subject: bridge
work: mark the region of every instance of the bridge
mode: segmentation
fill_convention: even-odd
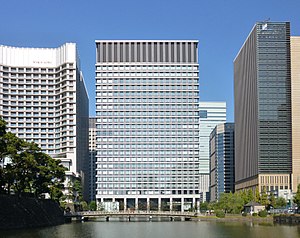
[[[72,213],[65,214],[65,217],[70,219],[74,218],[78,220],[87,220],[90,218],[98,218],[103,217],[107,221],[109,221],[111,217],[120,218],[126,218],[129,222],[132,218],[137,217],[146,217],[150,220],[154,217],[166,217],[170,219],[170,221],[172,221],[177,217],[183,218],[186,221],[193,219],[191,218],[195,218],[199,215],[198,214],[197,212],[189,212],[167,211],[141,211],[137,210],[139,211],[113,211],[109,212],[101,211],[84,211]]]

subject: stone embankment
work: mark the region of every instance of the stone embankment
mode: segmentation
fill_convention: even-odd
[[[299,226],[300,222],[300,214],[284,214],[282,215],[275,215],[274,218],[274,223],[283,224],[298,224]]]
[[[63,212],[57,203],[54,201],[46,199],[38,199],[4,195],[0,195],[0,230],[9,229],[29,228],[36,227],[50,226],[62,224],[64,223],[64,217]]]

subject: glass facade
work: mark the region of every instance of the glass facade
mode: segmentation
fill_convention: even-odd
[[[199,137],[199,189],[201,197],[201,201],[206,201],[209,197],[208,192],[209,194],[209,172],[210,174],[209,163],[210,160],[209,155],[209,141],[210,133],[212,132],[216,125],[226,122],[226,102],[199,102],[199,125],[200,123]]]
[[[235,160],[234,153],[234,123],[225,123],[216,126],[210,135],[210,201],[216,201],[220,198],[220,194],[223,193],[234,192],[235,177],[234,160]]]
[[[291,173],[292,162],[291,159],[291,93],[290,48],[290,33],[289,24],[283,23],[262,23],[257,25],[256,29],[257,33],[257,52],[258,74],[258,107],[259,111],[258,118],[259,142],[259,173],[275,173]]]
[[[292,137],[291,114],[291,67],[290,26],[289,22],[258,22],[253,28],[243,46],[240,50],[234,62],[235,119],[236,177],[236,190],[259,187],[260,191],[264,186],[269,191],[279,188],[290,189],[291,185],[292,161]]]
[[[199,138],[198,140],[199,120],[198,103],[199,99],[198,76],[198,66],[197,59],[192,62],[188,62],[189,57],[197,54],[197,41],[191,41],[157,41],[97,41],[96,85],[97,175],[97,193],[96,198],[100,201],[121,199],[124,204],[124,209],[130,206],[129,199],[134,199],[136,208],[138,204],[137,198],[144,199],[157,198],[159,204],[163,198],[190,198],[195,200],[198,196]],[[149,62],[142,62],[147,55]],[[193,49],[192,53],[183,49]],[[152,55],[154,51],[159,56]],[[177,59],[173,58],[178,52]],[[186,54],[185,58],[181,54]]]

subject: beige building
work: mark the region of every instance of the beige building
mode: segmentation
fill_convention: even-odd
[[[297,192],[297,185],[300,184],[300,37],[299,36],[295,37],[291,37],[291,78],[292,110],[292,188],[293,192]]]

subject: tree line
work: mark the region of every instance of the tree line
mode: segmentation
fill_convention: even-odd
[[[236,214],[240,214],[243,210],[246,204],[253,201],[265,206],[267,209],[271,208],[279,208],[286,207],[287,203],[286,199],[282,197],[275,197],[274,193],[268,194],[265,188],[260,194],[258,188],[253,192],[251,189],[239,191],[234,193],[222,193],[218,201],[210,202],[204,202],[200,204],[200,211],[213,210],[222,210],[226,213]],[[294,198],[294,203],[299,204],[300,200],[299,201]],[[298,191],[295,198],[299,192],[300,197],[300,185]]]
[[[62,165],[60,160],[54,159],[52,158],[41,150],[35,142],[28,142],[7,131],[7,123],[0,116],[0,194],[15,194],[21,196],[24,194],[34,194],[35,197],[39,197],[44,194],[50,194],[51,199],[58,200],[63,195],[62,191],[64,187],[65,175],[66,168]]]

